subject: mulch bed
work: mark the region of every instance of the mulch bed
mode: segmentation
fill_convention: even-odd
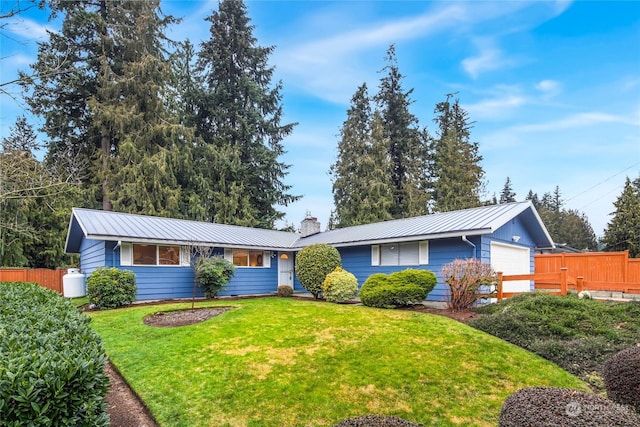
[[[199,308],[180,310],[156,312],[144,318],[144,323],[149,326],[158,327],[172,327],[185,326],[200,323],[231,309],[233,307],[211,307],[209,308]]]

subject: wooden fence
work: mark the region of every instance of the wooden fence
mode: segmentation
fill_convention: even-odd
[[[58,269],[54,270],[48,269],[36,269],[14,268],[2,268],[0,271],[0,282],[12,282],[16,281],[31,282],[37,283],[41,286],[58,292],[62,294],[63,292],[63,276],[67,273],[67,269]]]
[[[535,273],[519,275],[504,275],[498,272],[497,301],[523,292],[504,292],[503,282],[527,280],[534,281],[534,290],[541,290],[558,295],[566,295],[569,290],[578,292],[587,291],[598,291],[640,294],[640,259],[629,258],[628,251],[623,252],[601,253],[561,254],[551,254],[535,255]]]

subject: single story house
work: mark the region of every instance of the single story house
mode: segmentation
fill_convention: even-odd
[[[373,273],[389,273],[409,268],[429,269],[439,276],[441,267],[457,258],[463,259],[475,257],[492,264],[495,270],[508,274],[528,274],[532,272],[535,248],[554,246],[553,242],[531,201],[488,206],[344,228],[321,232],[317,219],[309,216],[303,221],[300,233],[288,232],[78,208],[72,210],[65,249],[66,253],[80,253],[80,270],[88,276],[99,267],[105,266],[131,270],[135,273],[139,300],[146,300],[190,297],[193,291],[194,275],[190,265],[191,249],[200,246],[212,247],[214,255],[226,257],[237,266],[235,275],[221,295],[250,295],[275,293],[279,285],[290,285],[297,291],[305,291],[296,278],[294,269],[296,253],[306,246],[317,243],[330,244],[339,250],[344,268],[356,276],[360,286]],[[448,288],[440,281],[427,298],[431,301],[446,301]],[[530,291],[530,282],[508,282],[506,291]]]

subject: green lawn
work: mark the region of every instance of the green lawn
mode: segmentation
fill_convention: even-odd
[[[162,426],[330,426],[347,417],[369,414],[394,415],[430,426],[496,426],[502,400],[519,388],[530,386],[555,386],[588,389],[584,383],[553,364],[518,347],[444,317],[405,311],[374,309],[360,306],[277,298],[206,302],[198,306],[230,305],[236,308],[200,324],[175,328],[153,328],[143,324],[143,317],[154,312],[189,307],[188,303],[159,306],[147,306],[91,313],[92,325],[103,338],[109,357],[144,401]]]

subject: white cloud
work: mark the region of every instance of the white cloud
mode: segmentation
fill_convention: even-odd
[[[553,80],[542,80],[535,85],[535,87],[538,91],[542,93],[545,98],[551,97],[556,95],[560,93],[562,89],[562,86],[560,82]]]
[[[13,34],[31,40],[38,40],[48,38],[48,34],[47,31],[55,31],[51,27],[36,22],[30,19],[24,18],[15,18],[6,23],[6,27],[4,29]]]
[[[463,106],[470,114],[474,119],[499,119],[513,114],[514,110],[526,104],[527,102],[527,98],[523,96],[514,94],[508,94],[501,97],[494,98],[483,100],[474,104],[469,104]]]
[[[602,124],[618,123],[633,126],[640,126],[640,119],[637,117],[629,117],[597,112],[587,112],[574,114],[562,119],[543,123],[524,125],[517,125],[511,129],[518,132],[545,132],[576,128],[580,128]]]
[[[474,41],[479,51],[477,55],[463,60],[461,64],[466,73],[470,75],[475,80],[479,75],[484,72],[509,68],[516,66],[520,61],[513,57],[507,57],[499,48],[495,46],[495,41],[487,38],[481,38]]]

